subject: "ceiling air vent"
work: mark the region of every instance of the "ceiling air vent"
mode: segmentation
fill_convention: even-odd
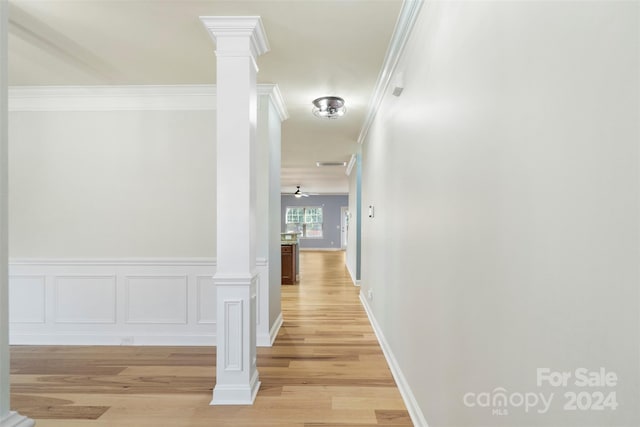
[[[348,162],[337,162],[333,161],[325,162],[317,161],[319,162],[316,162],[317,167],[345,167],[347,163]]]

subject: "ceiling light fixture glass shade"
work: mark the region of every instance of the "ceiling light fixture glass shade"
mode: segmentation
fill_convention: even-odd
[[[314,115],[321,118],[336,119],[343,116],[346,112],[345,102],[342,98],[334,96],[326,96],[315,99],[312,103],[313,105],[312,111]]]

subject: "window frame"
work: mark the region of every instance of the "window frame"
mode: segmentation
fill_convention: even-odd
[[[297,224],[297,228],[302,230],[302,232],[298,234],[298,239],[306,239],[315,240],[324,239],[324,206],[286,206],[285,211],[285,231],[288,232],[287,227],[288,224]],[[305,220],[307,215],[307,209],[320,209],[320,217],[322,218],[322,222],[311,222],[307,223]],[[307,224],[319,224],[321,236],[307,236]],[[302,222],[293,222],[288,220],[289,216],[289,209],[302,209],[302,215],[296,215]]]

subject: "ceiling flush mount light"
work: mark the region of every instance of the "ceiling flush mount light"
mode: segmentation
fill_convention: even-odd
[[[342,98],[334,96],[326,96],[315,99],[312,103],[313,105],[312,111],[314,115],[321,118],[336,119],[343,116],[346,112],[345,102]]]

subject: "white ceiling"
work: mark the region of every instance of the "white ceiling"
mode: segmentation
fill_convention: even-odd
[[[369,102],[402,4],[402,0],[295,0],[291,1],[137,0],[10,0],[9,85],[78,85],[215,84],[215,46],[198,18],[205,15],[260,15],[272,50],[259,58],[258,83],[278,83],[291,118],[283,123],[282,144],[282,192],[293,192],[298,184],[305,191],[319,193],[347,193],[347,180],[344,167],[316,168],[315,161],[347,161],[358,149],[357,138],[363,124]],[[345,99],[348,111],[340,120],[318,119],[311,114],[311,100],[323,95],[338,95]]]

